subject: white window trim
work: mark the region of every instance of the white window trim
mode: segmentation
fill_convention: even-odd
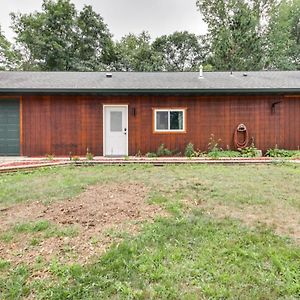
[[[178,108],[180,109],[172,109],[165,108],[161,109],[154,109],[154,132],[159,132],[157,133],[166,132],[186,132],[186,113],[186,109]],[[170,116],[170,112],[182,112],[183,114],[183,129],[170,129]],[[168,112],[168,127],[169,129],[157,129],[157,112]]]

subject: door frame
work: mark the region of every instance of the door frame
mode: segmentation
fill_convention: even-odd
[[[127,131],[126,138],[126,151],[125,156],[128,156],[128,143],[129,139],[128,120],[129,115],[128,112],[128,104],[103,104],[103,156],[106,156],[106,118],[106,108],[113,107],[122,107],[126,109],[126,116],[127,114],[126,123],[126,127]]]

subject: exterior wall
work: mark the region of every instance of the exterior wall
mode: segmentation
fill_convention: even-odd
[[[42,156],[46,154],[67,155],[71,152],[75,155],[84,155],[88,149],[95,155],[103,155],[103,104],[129,104],[128,118],[129,122],[129,155],[135,155],[139,150],[143,153],[156,150],[159,145],[163,143],[170,149],[183,152],[187,143],[192,142],[196,148],[206,150],[210,135],[214,134],[216,138],[222,140],[221,145],[225,150],[228,146],[233,149],[233,135],[237,125],[243,123],[247,126],[250,136],[254,138],[255,144],[258,148],[265,151],[269,148],[273,148],[276,144],[281,148],[292,149],[298,149],[300,145],[300,96],[268,96],[264,95],[246,96],[77,96],[57,95],[47,96],[27,95],[22,97],[22,137],[21,154],[27,156]],[[153,133],[153,108],[180,108],[186,107],[187,133]],[[275,112],[271,112],[272,103],[281,101],[275,108]]]

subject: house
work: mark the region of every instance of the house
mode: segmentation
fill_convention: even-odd
[[[186,145],[191,141],[199,149],[206,149],[211,134],[220,140],[221,147],[234,149],[236,145],[235,138],[238,126],[248,134],[249,141],[254,141],[256,147],[265,151],[276,146],[287,149],[298,149],[300,145],[300,71],[263,71],[246,73],[240,72],[173,72],[144,73],[132,72],[97,73],[71,72],[0,72],[0,155],[43,156],[47,154],[64,155],[85,155],[87,150],[95,155],[122,156],[155,151],[161,143],[170,149],[183,152]]]

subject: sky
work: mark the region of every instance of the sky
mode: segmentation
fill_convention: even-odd
[[[206,25],[202,20],[201,15],[196,6],[196,0],[72,0],[78,9],[82,8],[84,4],[92,5],[95,11],[101,15],[108,26],[115,39],[119,39],[126,34],[131,33],[137,34],[145,30],[149,32],[152,38],[162,35],[185,30],[197,34],[204,34],[207,29]],[[2,29],[8,39],[12,40],[14,35],[12,31],[9,27],[11,23],[9,13],[14,12],[28,13],[41,9],[42,0],[0,0],[0,22]]]

